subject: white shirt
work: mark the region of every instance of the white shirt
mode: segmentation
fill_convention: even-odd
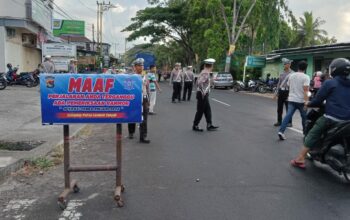
[[[292,73],[289,77],[287,84],[289,87],[289,94],[288,101],[292,102],[303,103],[304,103],[304,86],[309,86],[310,84],[310,80],[309,76],[304,73],[300,72],[294,72],[296,73]]]

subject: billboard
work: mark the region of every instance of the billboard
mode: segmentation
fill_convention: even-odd
[[[60,43],[45,43],[42,48],[42,52],[43,60],[45,56],[50,55],[53,62],[55,66],[55,70],[58,71],[68,71],[68,65],[71,59],[75,59],[77,55],[76,45]]]
[[[54,19],[53,22],[53,32],[54,36],[58,37],[61,36],[85,36],[85,23],[84,21],[74,20],[66,20]]]
[[[42,124],[59,124],[82,123],[137,123],[142,121],[142,80],[140,76],[135,74],[88,74],[40,74],[40,81]]]

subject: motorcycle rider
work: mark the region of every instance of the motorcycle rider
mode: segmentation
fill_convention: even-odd
[[[6,77],[7,81],[12,81],[13,77],[12,79],[13,68],[12,70],[12,65],[13,64],[9,63],[7,65],[8,70],[6,74]]]
[[[316,147],[319,144],[321,136],[326,132],[330,125],[342,122],[350,122],[350,100],[349,96],[350,92],[350,61],[344,58],[337,58],[332,61],[329,67],[329,72],[333,79],[325,81],[312,101],[305,103],[305,107],[317,107],[322,105],[324,101],[326,101],[325,108],[325,114],[318,119],[305,138],[303,147],[298,156],[290,162],[292,166],[304,169],[305,167],[305,158],[309,150]]]

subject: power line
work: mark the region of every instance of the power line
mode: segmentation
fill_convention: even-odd
[[[86,4],[82,2],[84,1],[79,0],[80,3],[84,6],[90,10],[94,12],[96,12],[96,10],[91,8],[86,5],[84,5]]]

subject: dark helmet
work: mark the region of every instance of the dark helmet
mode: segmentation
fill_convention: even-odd
[[[329,72],[332,77],[339,76],[348,76],[350,73],[350,62],[348,59],[342,58],[337,58],[332,61],[329,67]]]
[[[7,68],[11,68],[12,66],[11,62],[10,64],[9,62],[7,65]]]

